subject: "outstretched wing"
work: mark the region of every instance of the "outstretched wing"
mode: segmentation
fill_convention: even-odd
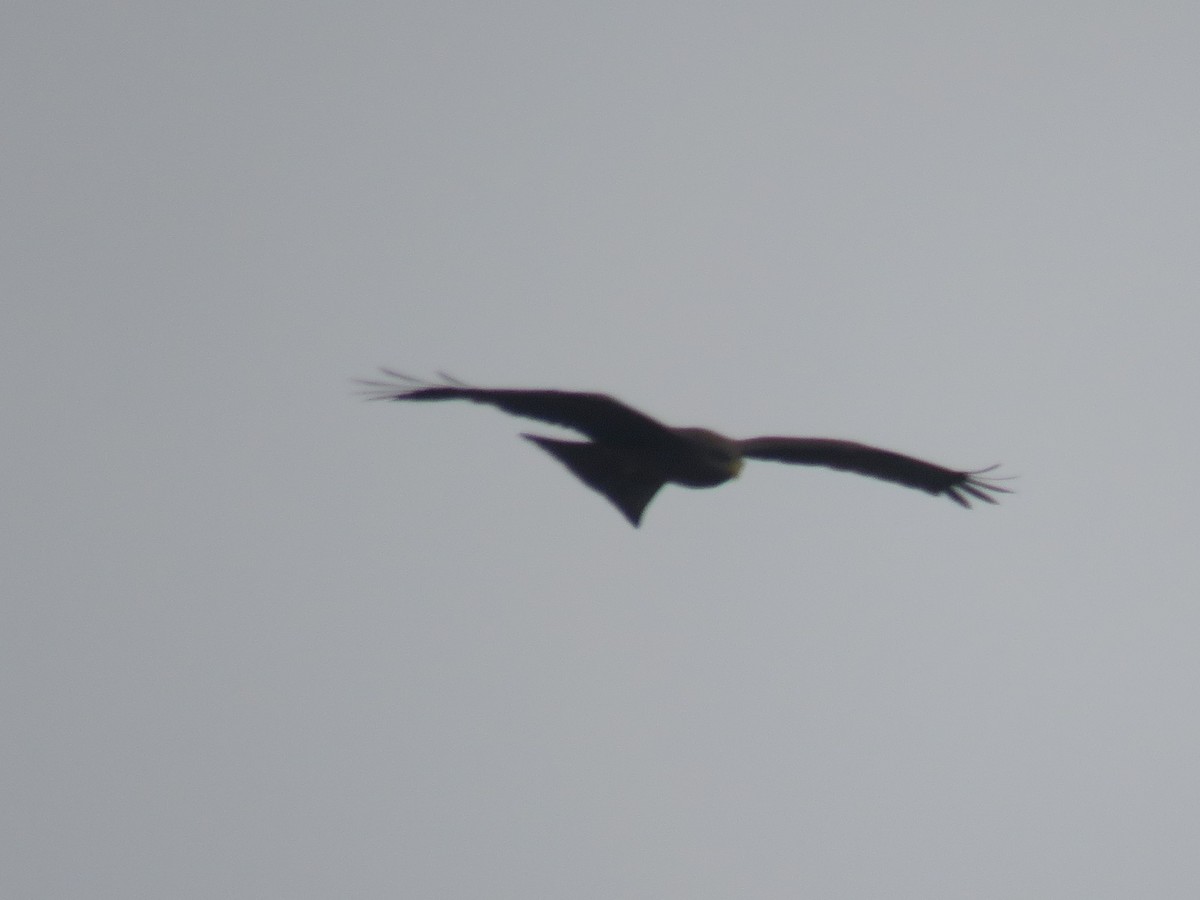
[[[750,438],[739,443],[744,457],[797,464],[821,466],[858,473],[918,489],[936,495],[945,495],[968,509],[971,498],[994,504],[996,500],[990,493],[1011,493],[1008,489],[980,476],[996,467],[971,471],[953,470],[902,454],[850,441],[820,438],[768,437]]]
[[[496,407],[508,413],[573,429],[597,441],[610,444],[637,445],[673,439],[673,432],[661,423],[607,395],[544,389],[486,389],[467,385],[441,373],[442,381],[437,383],[423,381],[388,369],[381,369],[393,381],[361,381],[370,399],[402,401],[431,401],[461,399]]]

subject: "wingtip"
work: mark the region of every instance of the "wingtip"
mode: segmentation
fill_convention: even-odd
[[[420,378],[386,367],[380,366],[379,371],[391,381],[363,379],[352,379],[362,388],[357,392],[370,400],[444,399],[448,396],[458,396],[457,392],[470,390],[471,386],[443,371],[438,372],[439,381]]]
[[[979,477],[1000,468],[998,463],[985,468],[961,472],[959,481],[945,490],[948,496],[965,508],[971,508],[970,498],[995,505],[999,499],[991,494],[1014,494],[1013,489],[994,483],[998,480],[1010,480],[1016,476],[999,476]]]

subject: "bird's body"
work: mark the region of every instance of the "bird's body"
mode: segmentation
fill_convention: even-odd
[[[747,458],[830,467],[863,474],[948,497],[969,508],[969,498],[995,503],[989,492],[1009,492],[980,475],[989,470],[962,471],[949,469],[898,453],[850,441],[823,438],[763,437],[737,440],[703,428],[672,428],[604,394],[546,390],[476,388],[444,376],[441,383],[425,382],[385,369],[392,382],[365,381],[370,398],[402,401],[467,400],[494,406],[508,413],[558,425],[583,433],[589,441],[570,441],[529,434],[522,435],[559,460],[583,482],[609,499],[637,527],[647,505],[662,486],[669,483],[694,488],[716,487],[737,476]]]

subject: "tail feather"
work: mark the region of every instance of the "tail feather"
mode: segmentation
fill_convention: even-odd
[[[622,453],[620,449],[589,442],[568,441],[527,434],[522,435],[556,458],[584,483],[604,496],[620,510],[633,526],[637,527],[646,507],[665,482],[663,478],[637,465],[637,460]]]

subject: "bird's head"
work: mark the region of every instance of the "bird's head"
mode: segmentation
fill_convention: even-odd
[[[705,467],[723,474],[725,480],[735,477],[741,472],[743,465],[742,453],[738,442],[718,433],[702,428],[681,428],[675,430],[679,435],[687,440],[696,456],[702,459]]]

